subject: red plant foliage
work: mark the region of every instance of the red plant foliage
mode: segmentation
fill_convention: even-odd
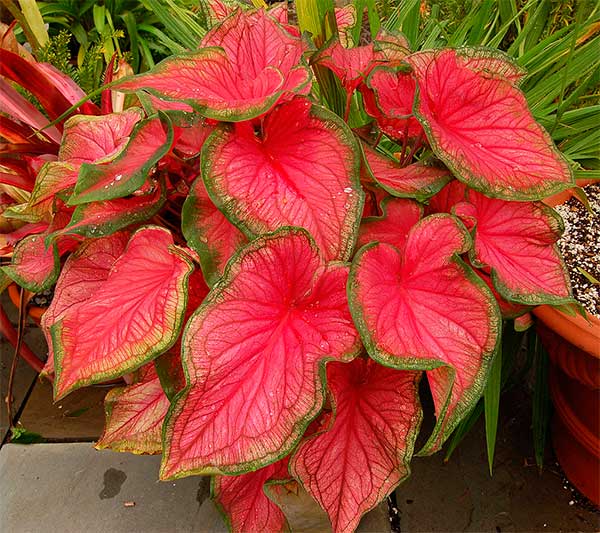
[[[364,513],[382,501],[407,475],[422,414],[417,385],[424,376],[434,399],[437,423],[421,453],[435,452],[480,397],[500,334],[501,314],[516,316],[534,304],[571,302],[570,289],[555,243],[561,231],[560,220],[538,200],[573,183],[570,167],[532,116],[517,83],[524,74],[500,53],[474,49],[410,52],[401,36],[383,35],[367,46],[348,48],[353,12],[338,11],[338,23],[346,30],[316,53],[309,50],[283,9],[231,11],[225,3],[214,2],[212,16],[217,22],[196,51],[167,59],[147,73],[122,79],[115,89],[137,94],[144,105],[106,114],[90,104],[79,107],[78,114],[31,135],[69,108],[77,91],[54,72],[3,50],[0,56],[0,136],[0,182],[20,189],[19,199],[3,199],[3,215],[17,226],[2,236],[2,254],[12,258],[2,273],[34,291],[56,284],[54,298],[42,321],[51,354],[46,370],[54,376],[55,397],[60,398],[79,387],[134,373],[134,382],[107,395],[107,427],[97,446],[139,453],[163,453],[162,479],[198,474],[213,475],[213,495],[235,532],[285,530],[286,517],[265,491],[265,485],[296,479],[328,513],[335,531],[353,531]],[[338,77],[348,104],[361,102],[372,121],[355,131],[318,101],[309,64],[329,69]],[[40,99],[47,117],[12,88],[19,83]]]

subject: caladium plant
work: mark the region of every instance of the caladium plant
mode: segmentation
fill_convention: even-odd
[[[288,527],[286,516],[264,490],[270,484],[298,482],[328,514],[335,532],[354,531],[362,515],[382,501],[408,475],[422,416],[418,384],[430,387],[437,423],[419,453],[435,453],[481,396],[500,340],[502,318],[523,315],[532,305],[571,303],[570,286],[556,244],[561,231],[561,219],[539,200],[574,184],[569,165],[531,114],[518,84],[525,73],[501,52],[475,48],[411,51],[402,35],[381,34],[369,44],[350,48],[347,36],[334,36],[318,50],[288,21],[286,9],[244,11],[216,1],[211,15],[218,21],[194,52],[168,58],[147,73],[122,79],[112,89],[132,95],[130,108],[97,116],[75,115],[64,124],[60,147],[41,169],[23,204],[10,206],[4,214],[30,223],[30,232],[4,250],[13,260],[3,271],[24,287],[35,291],[56,284],[54,298],[42,321],[51,354],[44,373],[53,378],[56,399],[82,386],[128,376],[128,385],[110,392],[106,400],[107,425],[97,447],[137,453],[162,453],[161,480],[197,474],[213,476],[213,497],[234,531],[279,531]],[[328,69],[338,78],[346,108],[340,117],[324,106],[325,91],[311,75],[311,66]],[[353,131],[347,124],[358,106],[371,118]]]

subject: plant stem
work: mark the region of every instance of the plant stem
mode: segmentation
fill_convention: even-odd
[[[346,96],[346,100],[344,116],[344,122],[348,123],[349,116],[351,107],[352,97],[352,93],[348,92]]]
[[[408,122],[407,120],[404,129],[403,137],[402,142],[402,149],[399,160],[401,166],[403,166],[405,157],[408,140]]]
[[[419,134],[407,157],[406,156],[406,161],[410,162],[418,150],[421,148],[423,139],[422,134]],[[404,161],[401,163],[404,164]]]
[[[25,303],[24,298],[25,293],[23,288],[20,289],[18,327],[17,340],[11,365],[6,396],[5,400],[8,414],[8,423],[9,427],[13,427],[13,417],[12,412],[14,379],[16,371],[18,356],[22,342],[23,328]]]
[[[0,333],[6,337],[13,347],[16,347],[18,343],[18,334],[12,325],[4,310],[0,305]],[[19,354],[23,359],[32,369],[38,373],[42,371],[44,364],[24,342],[22,342],[20,347]]]

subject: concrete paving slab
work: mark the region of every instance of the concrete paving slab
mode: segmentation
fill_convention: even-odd
[[[5,533],[83,533],[109,532],[114,533],[146,532],[151,533],[176,532],[226,532],[227,528],[209,498],[209,478],[194,477],[168,482],[157,482],[160,458],[156,456],[138,456],[96,450],[88,443],[72,443],[68,444],[6,445],[0,450],[0,532]]]
[[[14,349],[10,343],[0,334],[0,395],[1,399],[0,406],[0,443],[3,440],[9,428],[7,411],[4,400],[7,394],[10,369],[12,364]],[[19,359],[13,386],[13,415],[20,409],[37,375],[23,360]],[[24,340],[35,353],[44,359],[47,354],[47,346],[41,330],[35,325],[28,323],[24,336]],[[13,324],[17,324],[18,316],[15,306],[9,300],[7,294],[3,293],[0,297],[0,303],[6,311]]]
[[[501,418],[497,442],[493,477],[489,476],[484,429],[482,420],[458,448],[447,464],[443,463],[443,453],[424,458],[418,457],[413,458],[411,477],[397,489],[396,496],[402,533],[467,531],[474,532],[600,532],[600,514],[583,504],[565,481],[559,468],[549,452],[544,471],[539,475],[534,459],[530,425],[530,401],[520,390],[504,398],[504,405],[511,405],[511,412]]]
[[[105,396],[111,387],[88,387],[76,390],[57,403],[53,403],[52,384],[46,380],[36,382],[20,418],[20,423],[30,431],[40,434],[48,441],[90,441],[97,440],[103,431],[105,419],[103,400]]]
[[[89,443],[70,443],[66,444],[6,445],[0,450],[0,533],[97,533],[133,533],[201,532],[220,533],[228,530],[209,496],[209,480],[205,477],[192,477],[170,482],[157,482],[160,458],[156,456],[139,456],[94,450]],[[294,531],[317,533],[329,530],[325,516],[306,494],[288,493],[281,501]],[[387,506],[384,504],[365,516],[358,529],[359,533],[389,533]]]

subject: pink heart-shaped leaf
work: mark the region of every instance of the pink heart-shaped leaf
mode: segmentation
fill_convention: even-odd
[[[491,276],[495,286],[502,296],[510,301],[527,305],[556,304],[563,304],[572,302],[569,277],[556,243],[563,230],[561,218],[551,208],[539,202],[510,202],[489,198],[470,189],[466,202],[457,203],[454,207],[454,211],[467,225],[474,225],[474,246],[472,252],[473,265],[491,268]]]
[[[141,369],[142,373],[141,379],[132,385],[111,389],[104,400],[106,416],[105,428],[95,447],[99,449],[110,449],[116,451],[140,454],[159,454],[162,450],[162,443],[161,436],[162,424],[168,410],[170,403],[161,386],[160,381],[153,364],[150,363]]]
[[[275,461],[291,450],[320,409],[324,399],[324,387],[320,377],[325,360],[348,360],[356,356],[360,343],[349,313],[345,291],[349,267],[339,263],[325,264],[314,243],[302,229],[285,229],[253,241],[230,263],[221,281],[217,283],[186,327],[182,348],[182,359],[189,385],[175,400],[166,423],[166,447],[161,472],[161,479],[175,478],[198,473],[235,474],[257,469]]]
[[[412,65],[419,88],[419,95],[415,107],[415,113],[423,125],[435,154],[451,169],[458,179],[489,196],[521,201],[540,199],[573,185],[572,172],[567,162],[553,144],[549,135],[533,118],[524,95],[511,81],[500,76],[491,76],[484,71],[474,70],[469,60],[453,50],[446,50],[433,54],[429,52],[413,54],[406,59]]]
[[[301,97],[276,108],[264,118],[260,134],[256,135],[250,122],[219,128],[206,142],[203,149],[202,174],[209,194],[217,206],[231,220],[250,236],[276,230],[283,226],[299,226],[309,230],[327,260],[349,258],[353,247],[364,197],[359,181],[359,163],[356,145],[352,134],[341,120],[330,112]]]
[[[131,108],[126,111],[99,116],[78,115],[70,118],[65,124],[64,137],[59,150],[59,160],[79,165],[83,163],[100,163],[112,160],[120,153],[127,144],[134,127],[144,117],[141,109]]]
[[[72,308],[85,301],[107,278],[113,264],[125,249],[129,236],[126,232],[119,232],[108,237],[96,239],[90,239],[86,241],[68,257],[63,268],[54,290],[54,295],[50,305],[41,318],[41,327],[47,342],[49,352],[47,362],[44,368],[43,374],[54,374],[54,360],[50,327],[57,322]]]
[[[102,201],[127,196],[141,187],[147,179],[156,163],[170,150],[173,140],[173,132],[171,124],[165,119],[151,118],[139,122],[131,134],[127,144],[115,159],[105,164],[82,164],[73,194],[69,200],[69,205],[77,205],[95,201]]]
[[[388,198],[382,202],[383,215],[379,217],[368,217],[362,220],[357,243],[357,249],[370,242],[379,242],[391,244],[401,251],[404,250],[409,231],[423,217],[423,207],[418,203],[414,201],[406,199]]]
[[[413,104],[415,99],[416,83],[414,79],[406,69],[395,69],[383,66],[376,68],[369,75],[366,85],[360,88],[364,99],[365,110],[370,116],[374,117],[381,131],[392,138],[401,141],[420,137],[424,135],[423,129],[413,114]]]
[[[430,453],[437,450],[465,413],[469,411],[480,397],[499,336],[501,325],[500,314],[493,296],[485,285],[458,256],[471,248],[469,234],[456,218],[448,215],[433,215],[422,220],[411,229],[403,252],[388,244],[373,244],[363,247],[354,258],[349,281],[349,302],[355,322],[370,356],[386,365],[401,369],[426,370],[438,420],[424,451]]]
[[[257,533],[286,531],[288,527],[286,518],[279,506],[275,503],[265,494],[264,489],[266,483],[281,483],[292,478],[288,472],[288,460],[286,458],[277,462],[254,471],[236,476],[214,476],[212,484],[212,496],[217,506],[227,517],[232,533]]]
[[[410,472],[409,466],[422,416],[418,393],[418,384],[422,373],[397,370],[385,367],[369,359],[358,358],[349,363],[331,362],[327,368],[327,378],[335,419],[330,429],[305,439],[290,460],[290,470],[329,515],[335,533],[350,533],[355,531],[362,515],[380,503]]]
[[[166,59],[149,72],[123,81],[117,87],[119,91],[134,91],[145,90],[163,98],[184,101],[199,111],[204,116],[219,120],[238,121],[250,119],[265,113],[287,92],[300,92],[309,84],[311,76],[309,69],[300,63],[304,47],[301,39],[291,35],[262,10],[247,12],[237,10],[206,34],[199,51]]]
[[[171,234],[163,228],[146,227],[137,231],[130,240],[124,252],[112,266],[105,281],[94,288],[87,298],[63,312],[61,318],[50,327],[56,368],[55,399],[62,398],[71,391],[86,385],[111,379],[132,371],[166,351],[177,339],[186,305],[187,278],[192,270],[191,261],[182,250],[174,246]]]

